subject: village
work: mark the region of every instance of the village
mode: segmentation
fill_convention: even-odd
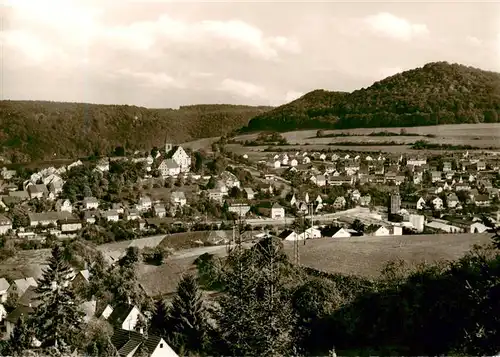
[[[264,158],[252,161],[247,154],[239,155],[226,150],[222,140],[212,146],[212,152],[196,151],[166,143],[164,149],[95,159],[85,162],[80,160],[58,167],[50,166],[34,172],[3,168],[0,229],[4,244],[9,240],[21,249],[48,248],[53,242],[82,238],[98,244],[156,236],[166,237],[188,231],[209,231],[222,233],[211,235],[210,242],[190,241],[191,247],[230,244],[237,238],[251,242],[264,236],[276,236],[285,241],[305,241],[311,239],[330,239],[366,236],[387,237],[424,234],[485,233],[499,222],[500,159],[494,154],[458,152],[444,156],[434,155],[398,155],[341,151],[296,151],[264,152]],[[8,340],[20,316],[31,315],[38,305],[36,293],[37,277],[27,276],[20,279],[0,278],[0,301],[0,317],[3,337]],[[129,304],[101,306],[96,300],[86,299],[82,306],[88,321],[93,318],[104,319],[117,329],[113,340],[118,350],[139,331],[137,327],[142,315],[139,307]],[[88,284],[92,277],[88,269],[75,269],[70,282],[76,286]],[[172,357],[175,353],[162,338],[149,335],[155,349],[166,348]],[[117,263],[123,256],[109,257],[111,265]],[[233,234],[224,234],[231,229]]]

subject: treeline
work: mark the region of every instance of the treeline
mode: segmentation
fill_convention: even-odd
[[[423,67],[403,72],[380,81],[365,89],[360,89],[348,94],[335,92],[315,91],[309,93],[293,102],[277,108],[253,118],[242,131],[251,131],[266,130],[285,131],[301,129],[340,129],[386,127],[405,127],[450,124],[475,123],[495,123],[499,122],[500,98],[497,89],[500,84],[500,74],[457,64],[449,64],[445,62],[428,63]],[[325,102],[324,97],[330,98]]]
[[[25,162],[48,159],[86,157],[93,154],[104,155],[112,153],[115,148],[120,146],[130,152],[164,146],[166,140],[176,143],[202,138],[220,136],[247,124],[251,118],[266,111],[270,107],[261,107],[218,105],[185,106],[178,109],[153,109],[124,105],[104,105],[33,101],[0,101],[0,156],[13,162]]]
[[[317,130],[316,137],[312,137],[309,139],[318,138],[324,138],[347,137],[366,136],[379,137],[402,136],[423,136],[431,138],[435,138],[437,136],[433,134],[421,134],[408,132],[404,129],[401,129],[400,133],[387,131],[387,130],[379,132],[372,132],[368,134],[364,134],[344,133],[346,132],[325,134],[323,130]]]
[[[445,144],[431,143],[427,141],[423,140],[419,140],[412,144],[411,143],[411,148],[417,150],[474,150],[494,150],[498,147],[478,147],[469,145],[455,144]]]

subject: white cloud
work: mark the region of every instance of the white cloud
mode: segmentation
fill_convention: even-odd
[[[224,91],[234,95],[246,98],[255,98],[262,99],[266,97],[266,90],[262,87],[248,82],[226,78],[220,84],[218,88],[220,91]]]
[[[388,67],[384,68],[381,68],[379,71],[380,80],[394,75],[403,71],[404,70],[400,67]]]
[[[113,72],[111,76],[115,78],[130,78],[136,81],[138,86],[159,89],[180,88],[184,88],[184,84],[180,81],[170,76],[165,73],[159,73],[139,71],[134,71],[128,68],[123,68]]]
[[[416,37],[420,37],[429,34],[429,30],[425,24],[412,23],[406,19],[398,17],[390,13],[382,12],[375,15],[371,15],[363,19],[366,25],[367,24],[371,30],[377,34],[399,40],[408,41]]]
[[[465,41],[471,45],[476,46],[481,46],[483,43],[483,41],[478,38],[474,36],[467,36]]]
[[[304,95],[304,93],[302,92],[292,91],[288,91],[285,96],[285,102],[290,102]]]

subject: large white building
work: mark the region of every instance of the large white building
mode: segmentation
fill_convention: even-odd
[[[179,167],[181,172],[189,172],[191,165],[191,158],[181,146],[172,146],[171,144],[167,143],[165,147],[166,155],[166,159],[172,159]]]

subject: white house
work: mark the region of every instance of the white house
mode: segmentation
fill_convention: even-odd
[[[489,228],[483,224],[479,222],[476,222],[470,225],[470,233],[483,233],[487,231],[488,231]]]
[[[426,158],[422,157],[412,157],[407,160],[407,165],[416,166],[422,166],[427,164],[427,162]]]
[[[181,146],[177,146],[173,147],[169,144],[166,144],[166,159],[172,159],[179,167],[181,172],[189,172],[191,165],[191,158]]]
[[[137,357],[142,345],[146,346],[148,353],[147,355],[151,357],[178,357],[177,353],[172,349],[164,339],[158,336],[151,334],[144,335],[143,333],[139,332],[120,329],[116,329],[110,340],[112,344],[120,356],[133,357]]]
[[[162,177],[176,176],[180,174],[181,172],[181,167],[172,159],[166,159],[162,161],[158,167],[158,169]]]
[[[417,232],[422,232],[424,229],[425,218],[423,215],[419,215],[411,214],[409,217],[409,221],[413,227],[414,227]]]
[[[21,297],[26,291],[30,286],[36,287],[39,285],[33,277],[27,277],[29,278],[18,279],[13,281],[13,282],[9,287],[7,293],[9,295],[14,295],[18,297]]]
[[[253,200],[255,197],[255,193],[252,188],[245,188],[243,189],[246,195],[246,198],[249,200]]]
[[[373,234],[375,236],[398,236],[402,235],[402,227],[396,226],[382,226],[376,230]]]
[[[316,175],[311,177],[311,181],[315,184],[320,187],[326,186],[327,181],[324,175]]]
[[[293,167],[294,167],[298,166],[298,161],[296,159],[292,159],[290,162],[290,166]]]
[[[303,158],[302,163],[303,164],[308,164],[312,161],[311,160],[310,158],[306,156],[306,157]]]
[[[153,210],[156,216],[160,218],[166,217],[166,210],[164,206],[159,204],[155,205],[154,204]]]
[[[285,210],[282,206],[277,203],[274,203],[271,208],[271,218],[274,219],[285,218]]]
[[[60,220],[59,223],[62,232],[66,233],[67,232],[75,232],[81,229],[82,229],[82,223],[80,220],[76,219],[67,219],[63,220]]]
[[[140,198],[138,203],[137,206],[136,206],[139,211],[147,211],[151,209],[152,207],[152,201],[150,197],[148,196],[144,196]]]
[[[321,230],[315,227],[309,227],[311,228],[307,228],[303,233],[299,234],[299,239],[303,240],[304,239],[312,239],[321,238],[322,236]]]
[[[447,204],[448,208],[454,208],[460,203],[458,198],[456,194],[452,193],[447,196]]]
[[[101,211],[101,216],[107,220],[109,222],[115,222],[119,221],[119,215],[117,211],[115,210],[109,210],[105,211]]]
[[[187,201],[184,192],[180,191],[175,191],[171,193],[171,195],[170,200],[173,205],[177,205],[182,207],[182,206],[186,205]]]
[[[72,205],[69,199],[64,199],[66,200],[61,199],[59,200],[57,200],[55,207],[57,212],[67,212],[72,213],[72,209],[73,209]]]
[[[83,208],[87,210],[94,210],[98,208],[99,204],[97,198],[93,197],[85,197],[83,200]]]
[[[121,329],[128,331],[134,331],[140,318],[144,318],[144,316],[141,312],[136,306],[127,304],[120,304],[115,307],[111,307],[112,311],[106,319],[113,327]]]
[[[437,197],[436,197],[430,202],[432,202],[434,209],[439,210],[443,209],[443,202],[441,198]]]
[[[294,241],[299,240],[301,239],[297,233],[295,231],[291,230],[283,230],[285,231],[281,232],[279,236],[277,236],[283,240],[290,241]]]
[[[4,278],[0,278],[0,303],[4,304],[7,299],[8,295],[8,291],[10,287],[10,285],[6,279]]]
[[[8,218],[3,215],[0,215],[0,235],[6,234],[8,231],[12,229],[12,221]]]
[[[349,232],[345,229],[341,227],[337,227],[336,230],[337,231],[332,232],[331,235],[329,233],[329,237],[334,238],[346,238],[351,237],[351,233]]]
[[[40,225],[42,226],[57,225],[58,220],[71,219],[75,218],[69,213],[67,212],[46,212],[42,213],[28,213],[28,217],[30,221],[30,226],[35,227]]]
[[[426,204],[426,202],[424,198],[422,197],[420,197],[417,202],[416,205],[417,210],[421,210],[425,208]]]
[[[277,160],[275,162],[274,160],[273,166],[275,169],[279,169],[281,166],[281,161]]]

